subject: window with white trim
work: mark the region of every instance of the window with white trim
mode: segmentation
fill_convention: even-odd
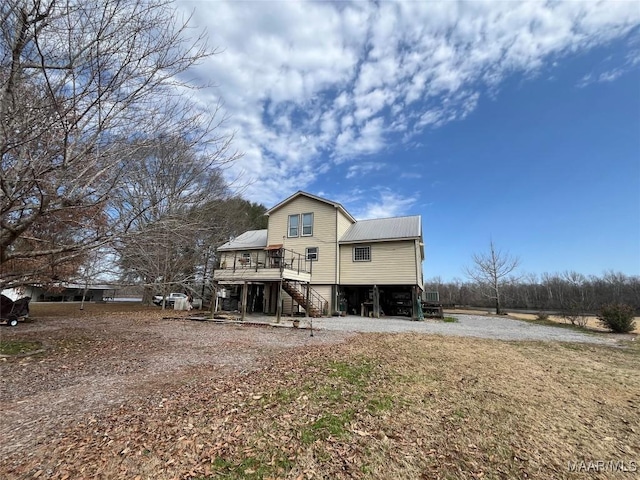
[[[303,213],[302,216],[302,236],[312,236],[313,234],[313,213]]]
[[[251,253],[249,252],[243,252],[240,259],[241,264],[246,265],[251,265]]]
[[[366,261],[371,261],[371,246],[357,246],[353,248],[353,262]]]
[[[300,215],[297,214],[293,215],[289,215],[288,220],[288,237],[298,237],[299,235],[299,216]]]
[[[311,261],[309,260],[315,261],[319,260],[318,259],[319,250],[318,247],[307,247],[306,250],[306,260]]]

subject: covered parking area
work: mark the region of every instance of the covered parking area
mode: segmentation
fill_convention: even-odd
[[[350,315],[357,315],[366,317],[403,316],[414,318],[419,318],[421,312],[418,312],[421,289],[415,285],[340,285],[340,310]]]

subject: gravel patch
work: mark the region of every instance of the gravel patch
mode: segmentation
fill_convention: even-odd
[[[564,328],[539,325],[514,319],[461,314],[448,315],[456,318],[457,322],[448,323],[438,320],[412,321],[406,318],[389,317],[378,319],[355,316],[321,318],[313,320],[313,327],[324,330],[357,332],[387,332],[391,333],[410,332],[491,339],[519,341],[550,341],[604,344],[615,344],[617,339],[578,332]],[[307,321],[302,321],[303,326],[307,327]]]

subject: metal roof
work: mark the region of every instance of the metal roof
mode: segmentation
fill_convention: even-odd
[[[396,239],[419,238],[422,236],[421,223],[421,217],[418,215],[414,216],[397,217],[378,219],[362,220],[352,224],[339,241],[341,243],[345,243],[388,240]]]
[[[59,286],[70,289],[83,289],[87,288],[93,290],[108,290],[120,288],[121,287],[110,285],[104,284],[100,284],[94,285],[90,284],[86,285],[74,283],[64,283]]]
[[[261,230],[252,230],[245,232],[234,239],[227,242],[217,249],[218,251],[233,250],[262,249],[267,246],[267,229]]]

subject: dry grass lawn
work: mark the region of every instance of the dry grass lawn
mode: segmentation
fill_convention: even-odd
[[[580,344],[512,342],[407,334],[365,334],[347,338],[342,343],[322,344],[323,332],[317,332],[318,342],[273,353],[253,369],[212,376],[209,367],[185,369],[180,381],[153,395],[94,414],[83,414],[51,440],[0,461],[0,478],[265,479],[418,478],[530,478],[547,479],[572,478],[602,478],[636,478],[637,473],[614,471],[624,469],[633,470],[640,460],[640,342],[628,341],[615,348]],[[205,324],[207,334],[214,335],[232,327]],[[571,464],[583,471],[571,472]]]

